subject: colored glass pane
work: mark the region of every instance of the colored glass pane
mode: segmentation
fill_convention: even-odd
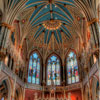
[[[29,67],[28,74],[28,81],[29,83],[38,84],[40,83],[40,59],[37,53],[33,53],[31,57],[30,55]]]
[[[67,67],[67,83],[69,84],[77,82],[79,82],[79,78],[78,67],[76,56],[74,52],[70,52],[68,56],[66,65]]]
[[[60,85],[60,64],[59,59],[55,56],[54,55],[52,56],[48,59],[47,70],[47,76],[48,74],[47,79],[47,85],[51,85],[51,81],[53,80],[53,83],[56,85]]]
[[[1,99],[1,100],[5,100],[3,96]]]

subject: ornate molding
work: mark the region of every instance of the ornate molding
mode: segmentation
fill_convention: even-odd
[[[25,86],[26,89],[31,89],[38,90],[42,91],[42,86],[33,84],[26,83]]]
[[[56,87],[55,91],[58,92],[64,91],[65,89],[66,93],[68,91],[79,89],[82,87],[82,83],[74,83],[76,84],[72,84],[64,87],[65,86],[56,86]],[[50,86],[45,86],[45,90],[44,88],[45,91],[50,91]]]
[[[82,83],[75,83],[77,84],[72,84],[68,86],[65,87],[65,90],[68,91],[74,90],[82,88]]]

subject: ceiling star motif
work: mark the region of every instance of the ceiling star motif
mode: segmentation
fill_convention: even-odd
[[[52,35],[53,32],[55,34],[53,34],[57,42],[58,43],[62,43],[62,36],[61,32],[63,32],[63,34],[66,34],[67,39],[70,39],[71,38],[71,34],[67,27],[68,26],[70,26],[71,27],[73,23],[74,18],[72,16],[70,12],[67,7],[68,6],[76,7],[75,6],[75,4],[73,0],[41,0],[43,1],[39,0],[28,0],[28,2],[26,4],[27,8],[29,8],[29,9],[33,7],[34,8],[35,6],[35,9],[32,14],[29,20],[33,28],[38,27],[38,30],[33,35],[33,36],[36,40],[41,34],[44,34],[44,43],[47,43],[48,44],[51,39]],[[66,8],[65,6],[66,4]]]
[[[44,27],[49,30],[53,30],[51,31],[59,29],[61,25],[61,21],[59,20],[47,20],[49,21],[44,21],[43,24]]]

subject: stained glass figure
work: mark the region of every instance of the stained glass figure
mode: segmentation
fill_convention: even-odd
[[[47,68],[47,85],[51,85],[51,80],[53,80],[55,86],[56,85],[60,85],[61,81],[60,83],[60,69],[61,65],[60,67],[60,62],[58,58],[58,57],[53,55],[53,56],[50,57],[48,61]]]
[[[74,52],[70,52],[67,58],[67,65],[66,63],[67,71],[67,83],[70,84],[74,83],[79,82],[79,76],[78,67],[76,55]]]
[[[38,84],[40,83],[40,60],[39,56],[36,52],[34,53],[30,56],[29,66],[28,75],[28,81],[29,83]]]

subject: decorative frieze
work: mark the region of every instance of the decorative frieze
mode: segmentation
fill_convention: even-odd
[[[25,86],[25,88],[30,89],[38,90],[42,91],[42,86],[33,84],[26,83]]]
[[[72,84],[64,87],[62,86],[56,86],[55,89],[56,92],[65,91],[63,90],[68,91],[79,89],[83,86],[82,85],[81,83],[75,83],[77,84]],[[50,87],[48,86],[46,86],[45,89],[45,91],[50,91]]]

